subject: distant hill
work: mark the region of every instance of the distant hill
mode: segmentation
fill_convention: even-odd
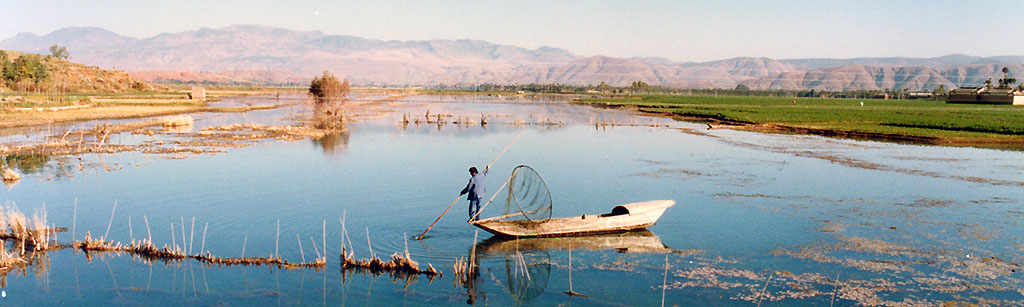
[[[855,89],[860,90],[905,89],[915,90],[933,89],[941,85],[948,89],[964,86],[978,86],[984,83],[986,79],[992,78],[993,82],[1002,76],[1001,68],[1007,67],[1011,76],[1024,76],[1024,63],[1005,63],[1003,64],[975,64],[939,67],[915,66],[873,66],[855,65],[806,70],[797,70],[745,82],[750,88],[761,89],[781,89],[796,90],[809,89],[835,91]]]
[[[72,28],[59,30],[44,36],[23,33],[0,42],[0,47],[31,52],[43,52],[53,44],[66,46],[75,60],[99,66],[130,70],[154,70],[204,72],[217,72],[224,75],[233,75],[232,71],[279,71],[312,77],[325,70],[330,70],[343,77],[361,83],[433,84],[444,82],[498,82],[503,80],[497,71],[507,71],[517,67],[547,65],[572,61],[576,56],[564,50],[546,47],[531,50],[518,47],[473,40],[385,41],[339,35],[327,35],[317,31],[301,31],[250,25],[238,25],[215,29],[202,28],[198,30],[163,34],[141,40],[120,36],[99,28]]]
[[[949,66],[955,66],[975,64],[1024,63],[1024,56],[1009,56],[981,57],[958,54],[930,58],[909,58],[905,57],[871,58],[831,59],[824,58],[810,59],[792,59],[778,60],[781,62],[792,65],[795,69],[813,69],[855,65],[883,67],[926,66],[930,67]]]
[[[37,84],[29,80],[24,80],[20,83],[10,86],[0,81],[0,92],[15,90],[47,92],[92,93],[109,93],[168,90],[163,86],[150,84],[138,79],[134,78],[124,71],[102,69],[98,67],[75,63],[53,57],[43,56],[7,50],[3,50],[12,61],[23,56],[32,56],[37,57],[47,70],[48,78]]]
[[[472,40],[385,41],[342,35],[330,35],[317,31],[301,31],[253,25],[237,25],[222,28],[166,33],[143,39],[127,37],[99,28],[66,28],[41,36],[25,33],[0,41],[0,48],[43,53],[53,44],[67,46],[72,60],[102,67],[128,70],[141,79],[153,81],[159,80],[278,83],[303,83],[327,69],[360,85],[421,85],[499,83],[544,83],[628,85],[637,80],[650,84],[684,88],[733,88],[740,83],[756,89],[800,89],[843,90],[897,88],[930,89],[942,84],[947,87],[978,85],[986,79],[1002,77],[999,68],[1006,66],[1018,77],[1024,56],[979,57],[959,54],[930,58],[777,59],[744,57],[705,62],[676,62],[662,58],[620,58],[600,56],[582,57],[562,49],[547,47],[532,49]]]

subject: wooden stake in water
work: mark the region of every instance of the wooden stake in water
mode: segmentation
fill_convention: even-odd
[[[186,244],[184,243],[188,242],[186,240],[183,216],[181,218],[180,216],[181,226],[182,244],[181,249],[182,247],[183,252],[185,252]]]
[[[773,274],[772,273],[766,281],[766,283],[761,293],[758,298],[757,306],[760,306],[762,300],[764,296],[768,285],[773,276]]]
[[[205,247],[205,240],[206,232],[208,228],[208,223],[206,223],[204,227],[203,236],[200,254],[202,254],[206,252]]]
[[[103,237],[101,238],[104,240],[106,240],[107,236],[109,233],[110,228],[112,224],[113,217],[116,210],[117,202],[117,200],[115,200],[114,203],[110,219],[108,223],[108,226],[106,231]]]
[[[278,251],[279,251],[278,246],[279,248],[279,239],[280,227],[279,218],[277,221],[277,230],[275,242],[275,251],[274,256],[278,258],[280,258]]]
[[[370,251],[371,259],[377,258],[376,257],[372,249],[372,245],[370,241],[370,235],[369,237],[368,226],[366,229],[366,233],[369,251]]]
[[[194,233],[195,217],[193,216],[191,225],[190,230],[189,239],[189,243],[188,254],[192,254],[192,248],[194,240]]]
[[[326,261],[327,256],[326,243],[326,221],[322,219],[322,238],[323,256],[325,263]]]
[[[151,245],[152,243],[152,241],[150,229],[148,222],[148,218],[144,215],[144,220],[146,225],[147,231],[147,235],[148,241]]]
[[[73,221],[72,234],[72,242],[74,242],[76,238],[75,237],[75,232],[77,216],[77,206],[78,198],[76,197],[74,201]]]
[[[130,235],[130,239],[133,241],[134,241],[133,228],[132,230],[131,216],[129,216],[128,222]]]
[[[342,245],[345,251],[347,251],[350,253],[354,253],[353,245],[348,235],[346,226],[345,224],[346,212],[347,211],[343,210],[343,217],[339,218],[339,222],[341,223],[342,231]],[[345,243],[347,239],[347,244]]]
[[[316,247],[315,241],[312,236],[311,238],[310,236],[311,244],[314,248],[317,255],[317,258],[315,259],[319,260],[321,257],[319,250],[320,249]]]
[[[171,230],[172,246],[176,251],[177,249],[176,240],[176,236],[174,232],[173,222],[171,223],[170,224]]]
[[[572,280],[572,256],[571,252],[572,250],[570,245],[570,248],[568,252],[569,264],[569,274],[568,272],[569,278],[569,285],[570,289],[568,293],[566,294],[570,294],[574,293],[573,289]]]
[[[835,297],[837,290],[837,289],[839,282],[839,273],[837,273],[836,282],[835,280],[834,288],[830,304],[830,306],[832,306],[834,305]]]
[[[572,248],[570,244],[569,253],[569,286],[570,288],[568,292],[563,292],[566,294],[572,296],[576,296],[585,297],[585,295],[576,292],[575,293],[573,289],[572,278],[572,253],[571,255]],[[525,260],[524,263],[524,272],[526,269],[525,264]]]
[[[663,282],[662,290],[662,299],[661,306],[664,307],[665,303],[665,294],[667,286],[667,275],[669,267],[668,260],[668,255],[667,253],[665,258],[666,260]]]
[[[297,239],[300,249],[300,253],[302,257],[302,262],[304,263],[306,262],[304,256],[304,252],[302,248],[301,241],[301,240],[298,234],[296,234]]]
[[[242,250],[241,254],[241,258],[244,258],[245,248],[246,250],[247,236],[247,232],[244,237]]]

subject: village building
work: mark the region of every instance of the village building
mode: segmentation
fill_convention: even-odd
[[[947,103],[980,104],[1020,105],[1024,105],[1024,93],[1008,88],[1002,89],[998,88],[978,87],[961,87],[951,91],[947,97]]]

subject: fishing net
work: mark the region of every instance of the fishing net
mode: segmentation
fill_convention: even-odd
[[[522,213],[508,218],[515,220],[545,221],[551,217],[552,203],[550,192],[543,180],[535,170],[528,166],[524,165],[520,165],[515,168],[509,180],[507,200],[505,212],[506,215],[520,213]]]

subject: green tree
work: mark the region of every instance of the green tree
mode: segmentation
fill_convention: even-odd
[[[742,84],[741,84],[737,84],[735,90],[747,91],[751,89],[746,85]]]
[[[23,80],[30,79],[36,84],[46,80],[50,77],[45,65],[39,60],[38,56],[30,55],[26,54],[19,57],[12,62],[4,63],[3,72],[3,79],[10,87]]]
[[[1012,88],[1013,84],[1017,82],[1016,78],[1009,77],[1008,73],[1009,71],[1008,67],[1004,67],[1000,70],[1003,72],[1003,78],[999,79],[998,81],[999,85],[998,88],[1001,89],[1007,89]]]
[[[49,47],[50,53],[51,51],[51,56],[55,57],[55,58],[67,60],[69,58],[69,54],[66,47],[57,45],[53,45]]]

